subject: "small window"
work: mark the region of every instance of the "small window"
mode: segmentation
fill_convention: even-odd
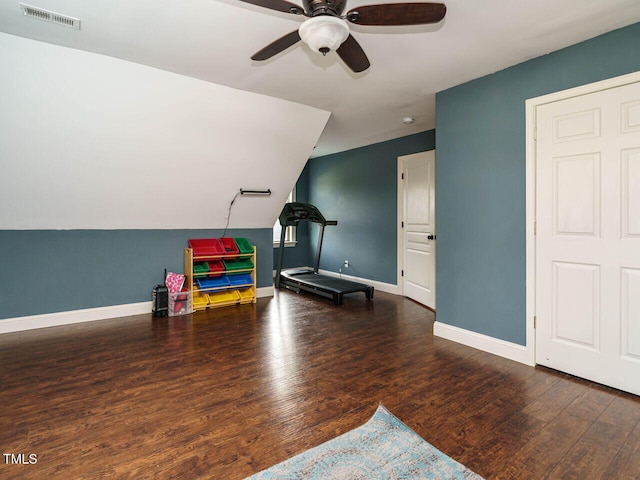
[[[291,226],[286,227],[285,240],[285,246],[293,246],[296,244],[295,231],[296,233],[295,227]],[[274,247],[278,247],[279,245],[281,233],[281,226],[277,218],[273,228],[273,241]],[[295,190],[289,194],[286,204],[295,201]]]

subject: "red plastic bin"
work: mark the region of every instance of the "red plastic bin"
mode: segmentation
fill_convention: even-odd
[[[209,272],[221,272],[225,270],[225,266],[221,260],[215,260],[207,262],[208,264]]]
[[[238,254],[239,250],[237,245],[234,239],[230,237],[224,237],[220,239],[220,240],[223,246],[225,255],[229,255]]]
[[[193,249],[193,256],[196,257],[217,256],[225,254],[225,250],[219,239],[189,239],[188,242],[189,247]]]

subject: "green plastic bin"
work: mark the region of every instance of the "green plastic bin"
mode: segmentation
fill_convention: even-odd
[[[253,268],[253,263],[251,258],[241,258],[239,259],[224,259],[223,261],[225,266],[225,270],[229,271],[242,270],[249,270]]]
[[[245,238],[239,237],[241,238],[234,238],[240,254],[250,254],[254,251],[253,247],[247,239]]]
[[[209,272],[209,267],[207,263],[208,262],[197,262],[199,263],[194,263],[193,270],[195,274],[200,274]]]

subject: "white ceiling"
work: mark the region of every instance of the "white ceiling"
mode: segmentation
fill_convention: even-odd
[[[351,31],[369,57],[371,69],[354,75],[333,52],[323,58],[300,43],[265,62],[253,62],[249,57],[267,44],[298,27],[303,18],[250,5],[237,0],[100,0],[24,0],[26,4],[78,18],[82,21],[79,31],[24,17],[17,0],[3,0],[0,4],[0,31],[28,38],[111,56],[239,89],[294,101],[333,112],[314,152],[315,157],[435,128],[435,93],[448,88],[547,53],[640,21],[640,0],[444,0],[448,10],[445,20],[436,25],[405,27],[370,27],[351,25]],[[380,2],[365,0],[350,0],[345,11],[356,6]],[[403,126],[402,117],[415,116],[415,124]]]

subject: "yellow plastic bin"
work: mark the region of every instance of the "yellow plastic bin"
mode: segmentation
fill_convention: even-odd
[[[237,290],[225,290],[227,291],[216,292],[207,294],[209,295],[210,305],[214,306],[219,305],[230,303],[235,303],[240,301],[240,296]]]
[[[201,292],[197,291],[193,293],[193,298],[192,300],[194,309],[195,308],[205,308],[208,306],[209,302],[209,298],[208,294]]]
[[[245,302],[248,301],[252,301],[255,297],[253,290],[250,288],[246,289],[242,289],[238,290],[238,291],[241,301]]]

